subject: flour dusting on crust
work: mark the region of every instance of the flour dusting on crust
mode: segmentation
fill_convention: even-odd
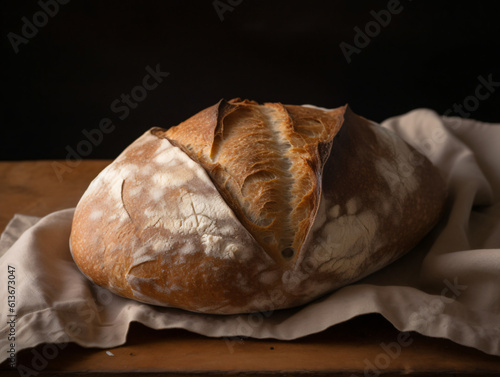
[[[81,271],[94,282],[120,295],[154,305],[171,306],[199,312],[226,314],[276,310],[301,305],[377,270],[405,253],[419,241],[437,219],[444,201],[444,191],[438,174],[424,157],[419,166],[412,165],[416,152],[394,134],[353,113],[347,106],[332,110],[313,111],[295,106],[267,104],[260,114],[234,110],[233,105],[220,103],[188,120],[188,132],[178,131],[185,144],[170,137],[166,130],[155,128],[148,131],[131,145],[91,183],[76,208],[70,240],[72,254]],[[257,167],[262,157],[252,155],[252,143],[238,144],[264,124],[291,137],[290,145],[310,142],[324,132],[334,138],[314,148],[309,145],[310,158],[291,165],[269,164],[270,169],[289,170],[283,186],[304,178],[304,196],[299,195],[287,210],[281,204],[271,207],[274,218],[279,223],[285,215],[307,213],[306,221],[298,222],[302,238],[293,248],[277,249],[282,254],[275,255],[261,245],[267,241],[256,236],[256,230],[241,219],[242,211],[227,193],[240,186],[229,185],[222,191],[214,179],[224,178],[223,165],[204,165],[197,156],[189,153],[194,139],[201,146],[212,138],[226,136],[236,129],[242,137],[230,138],[232,147],[224,151],[215,149],[210,158],[223,155],[228,163],[234,162],[232,157],[243,155],[246,162],[229,174],[246,177],[241,186],[250,199],[268,186],[262,182],[276,179],[276,175],[238,171]],[[211,134],[210,127],[225,117],[241,123],[215,128],[218,134]],[[270,140],[255,139],[284,149],[273,133]],[[269,108],[282,109],[272,117]],[[279,203],[270,194],[268,204]],[[318,174],[305,179],[305,172]],[[241,106],[254,105],[243,100]]]

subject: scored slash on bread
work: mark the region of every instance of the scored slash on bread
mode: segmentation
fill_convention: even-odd
[[[352,112],[347,105],[332,110],[275,103],[258,104],[252,101],[235,99],[227,102],[223,100],[170,129],[152,128],[123,151],[89,186],[75,209],[70,242],[73,258],[80,269],[89,279],[119,295],[150,304],[175,307],[203,313],[226,314],[283,309],[303,304],[376,271],[405,254],[425,236],[442,215],[445,199],[445,185],[436,168],[424,157],[395,134]]]
[[[222,101],[177,126],[154,134],[162,135],[184,150],[190,157],[199,162],[209,174],[219,191],[244,225],[263,248],[278,264],[295,259],[304,242],[319,204],[321,171],[334,137],[342,123],[342,108],[326,113],[320,110],[298,106],[286,106],[275,103],[258,104],[252,101],[235,99],[228,102]]]

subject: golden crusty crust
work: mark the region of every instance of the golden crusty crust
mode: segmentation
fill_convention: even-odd
[[[222,101],[163,133],[169,140],[180,146],[208,172],[219,191],[228,202],[242,223],[271,257],[278,263],[283,264],[294,261],[311,225],[319,203],[320,176],[323,163],[330,150],[333,139],[341,125],[343,109],[337,111],[337,116],[329,115],[318,109],[269,103],[261,105],[251,101],[232,100],[228,102]]]
[[[381,268],[410,250],[434,226],[442,210],[445,196],[444,183],[430,162],[394,134],[355,114],[346,106],[327,111],[311,107],[263,103],[237,100],[221,101],[170,130],[156,128],[147,132],[130,146],[92,182],[76,208],[71,237],[72,254],[81,271],[96,283],[120,295],[151,304],[176,307],[198,312],[226,314],[278,309],[300,305]]]

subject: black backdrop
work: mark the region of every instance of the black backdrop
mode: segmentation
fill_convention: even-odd
[[[406,0],[376,1],[293,1],[247,0],[167,1],[64,0],[19,1],[11,0],[2,4],[2,123],[0,160],[40,159],[65,159],[70,149],[86,158],[113,158],[127,145],[151,126],[169,127],[223,98],[249,98],[260,102],[269,101],[297,104],[310,103],[326,107],[334,107],[349,103],[355,112],[377,121],[420,107],[428,107],[440,113],[465,116],[491,122],[500,122],[500,84],[489,84],[489,93],[485,81],[500,82],[500,16],[496,2],[473,2]],[[147,78],[148,70],[164,72],[156,84],[153,77]],[[80,141],[90,138],[95,143],[88,151]],[[102,122],[106,123],[105,133],[95,132]],[[454,105],[466,105],[461,115]],[[347,59],[341,45],[352,52]],[[476,91],[478,85],[482,86],[479,100]],[[129,105],[123,96],[131,95]],[[369,34],[363,38],[358,30]]]

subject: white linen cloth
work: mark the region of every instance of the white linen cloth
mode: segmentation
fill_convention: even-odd
[[[449,191],[447,210],[441,221],[423,241],[404,257],[387,267],[354,284],[347,286],[303,307],[273,312],[225,316],[197,314],[177,309],[156,307],[119,297],[93,284],[81,274],[71,257],[68,245],[73,209],[58,211],[43,218],[15,215],[0,239],[0,277],[7,282],[8,265],[15,268],[15,335],[16,351],[43,343],[77,342],[80,346],[109,348],[124,344],[131,320],[155,329],[178,328],[213,337],[228,337],[228,344],[238,336],[290,340],[320,331],[356,316],[368,313],[380,313],[400,331],[414,331],[432,337],[440,337],[496,355],[500,355],[500,124],[488,124],[472,120],[453,117],[441,117],[431,110],[419,109],[404,115],[391,118],[382,123],[426,155],[440,170],[446,180]],[[4,287],[0,294],[2,318],[0,325],[0,362],[9,357],[9,325],[5,319],[8,308],[8,292]]]

